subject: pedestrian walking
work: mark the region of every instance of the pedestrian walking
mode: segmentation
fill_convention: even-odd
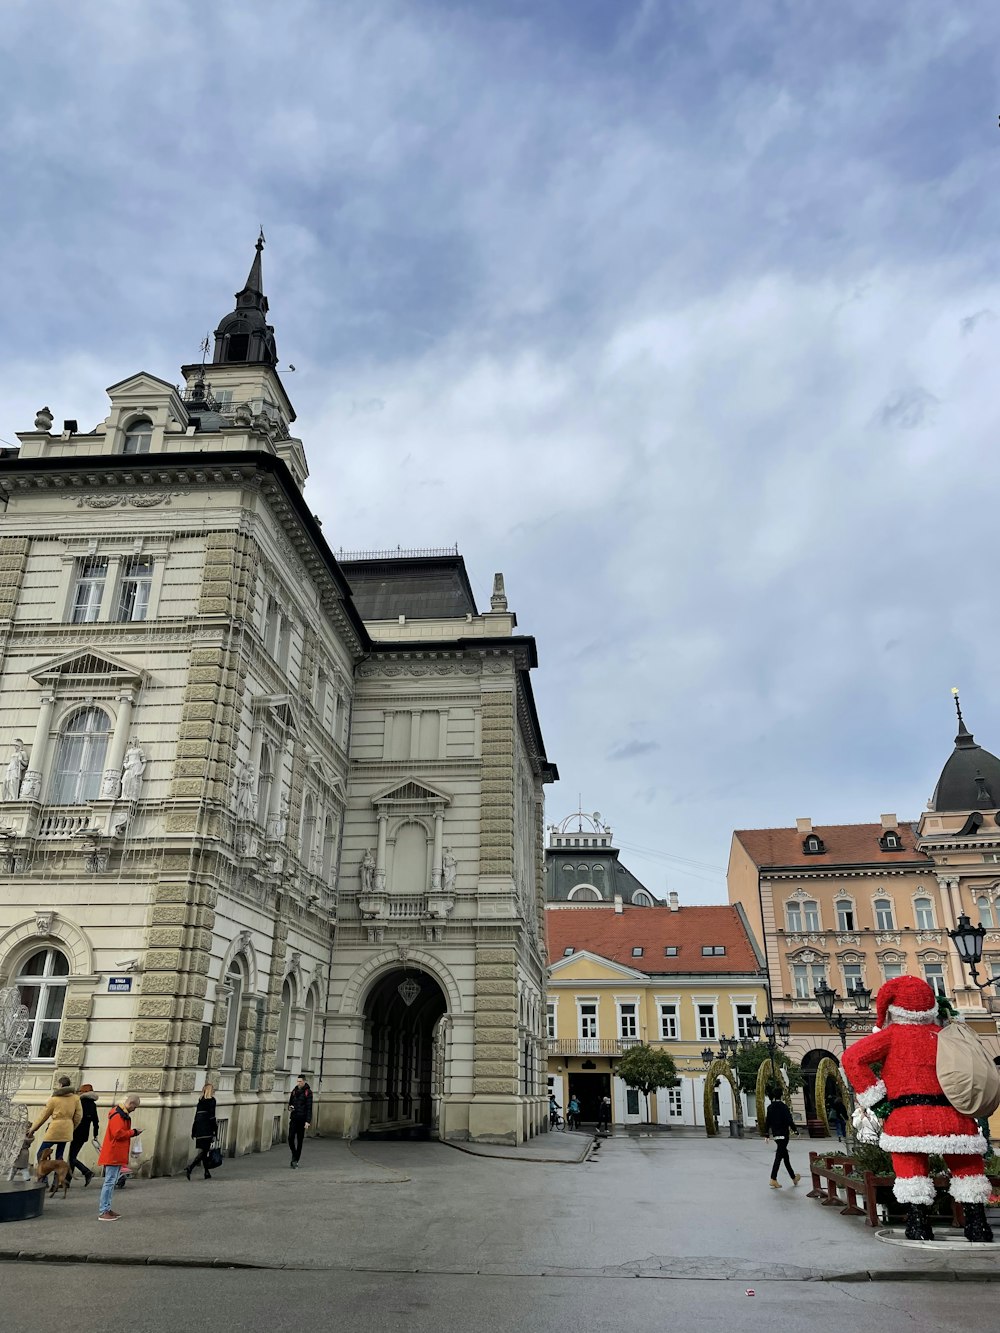
[[[581,1110],[580,1104],[577,1096],[573,1095],[570,1099],[567,1110],[567,1122],[569,1127],[573,1129],[578,1129]]]
[[[598,1112],[597,1127],[598,1131],[610,1129],[611,1121],[612,1107],[611,1100],[609,1095],[604,1095],[601,1100]]]
[[[838,1092],[828,1107],[831,1125],[838,1141],[846,1143],[846,1139],[848,1112],[843,1100]]]
[[[189,1182],[195,1166],[202,1165],[205,1180],[211,1180],[209,1153],[218,1129],[214,1085],[208,1081],[204,1086],[196,1108],[192,1126],[191,1136],[199,1153],[185,1169],[185,1173]]]
[[[313,1094],[304,1074],[300,1073],[291,1092],[289,1100],[289,1117],[288,1140],[291,1156],[290,1166],[293,1170],[298,1167],[304,1142],[305,1130],[309,1128],[312,1120]]]
[[[770,1188],[781,1189],[781,1185],[777,1180],[777,1175],[780,1165],[784,1163],[793,1184],[798,1185],[801,1176],[795,1173],[790,1161],[788,1150],[789,1138],[795,1127],[791,1111],[781,1099],[778,1093],[771,1093],[765,1120],[766,1139],[775,1141],[776,1150],[770,1177]]]
[[[123,1171],[128,1167],[131,1141],[141,1134],[143,1130],[132,1128],[131,1113],[140,1103],[140,1097],[128,1094],[108,1115],[104,1139],[98,1159],[98,1165],[104,1168],[104,1177],[99,1204],[98,1221],[117,1221],[121,1215],[111,1210],[113,1192]]]
[[[64,1160],[67,1146],[72,1141],[75,1130],[82,1118],[82,1109],[79,1097],[73,1090],[67,1077],[63,1076],[58,1079],[55,1090],[29,1131],[32,1137],[48,1121],[48,1127],[36,1155],[36,1162],[46,1148],[54,1149],[54,1157],[58,1160]]]
[[[90,1137],[99,1149],[100,1126],[95,1093],[91,1084],[81,1084],[78,1095],[81,1103],[82,1117],[74,1131],[70,1147],[69,1158],[71,1173],[78,1169],[84,1177],[85,1188],[91,1183],[94,1173],[79,1160],[79,1152]]]

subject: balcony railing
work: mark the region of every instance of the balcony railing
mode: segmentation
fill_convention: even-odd
[[[548,1055],[555,1056],[587,1055],[621,1056],[625,1051],[641,1043],[638,1038],[621,1038],[613,1039],[591,1038],[573,1038],[569,1039],[548,1039]]]

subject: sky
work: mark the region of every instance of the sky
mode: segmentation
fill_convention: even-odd
[[[991,0],[838,0],[322,0],[104,1],[99,5],[8,0],[0,33],[1,438],[29,428],[40,405],[92,425],[106,414],[105,387],[142,368],[172,381],[233,303],[264,225],[264,273],[281,365],[312,471],[307,494],[334,549],[460,546],[482,609],[500,569],[521,631],[537,638],[536,696],[548,753],[562,777],[548,792],[547,819],[599,809],[631,869],[658,894],[677,889],[683,902],[721,901],[733,828],[918,817],[953,746],[952,685],[978,741],[1000,751],[996,540],[1000,281],[1000,12]]]

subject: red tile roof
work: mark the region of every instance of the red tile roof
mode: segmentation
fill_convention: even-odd
[[[820,870],[835,865],[876,864],[894,864],[912,862],[929,862],[930,858],[915,848],[915,837],[912,823],[900,821],[896,830],[903,845],[899,851],[884,851],[879,845],[879,839],[886,831],[880,823],[821,826],[813,826],[811,832],[819,837],[825,846],[823,854],[808,854],[802,848],[808,835],[795,828],[736,830],[735,835],[758,867],[799,866]]]
[[[620,914],[611,907],[548,909],[545,914],[549,964],[560,961],[569,946],[576,952],[585,951],[650,974],[692,974],[757,973],[761,968],[735,906],[681,906],[676,912],[667,907],[624,907]],[[702,946],[724,945],[726,956],[702,956]],[[677,955],[665,956],[666,946],[677,946]],[[642,957],[632,957],[633,947],[643,947]]]

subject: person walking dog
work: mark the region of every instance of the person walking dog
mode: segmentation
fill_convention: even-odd
[[[100,1131],[99,1119],[93,1086],[88,1083],[80,1085],[79,1096],[83,1116],[74,1131],[70,1147],[69,1160],[71,1172],[79,1170],[84,1177],[85,1188],[91,1183],[94,1173],[79,1160],[79,1153],[89,1138],[95,1140],[95,1146],[99,1146],[98,1142]]]
[[[63,1161],[67,1146],[73,1139],[75,1130],[82,1120],[82,1110],[80,1100],[72,1088],[68,1078],[63,1076],[58,1079],[56,1088],[37,1119],[31,1126],[29,1131],[32,1137],[44,1123],[48,1122],[48,1127],[36,1155],[36,1162],[46,1148],[53,1148],[55,1159]]]
[[[765,1118],[766,1140],[774,1139],[776,1149],[775,1156],[770,1175],[770,1188],[775,1189],[783,1188],[777,1180],[778,1170],[783,1162],[794,1185],[800,1182],[800,1175],[795,1173],[788,1154],[788,1145],[790,1136],[794,1128],[794,1123],[791,1111],[781,1099],[778,1093],[769,1093],[770,1101]]]
[[[288,1140],[291,1156],[290,1166],[293,1170],[298,1167],[304,1142],[305,1130],[309,1128],[312,1118],[313,1094],[304,1074],[300,1073],[291,1092],[289,1100],[289,1117]]]
[[[131,1113],[140,1103],[140,1097],[128,1094],[109,1114],[104,1139],[97,1163],[104,1168],[104,1179],[100,1196],[98,1220],[111,1222],[119,1220],[120,1215],[110,1208],[114,1189],[123,1170],[128,1167],[130,1146],[133,1139],[142,1133],[141,1129],[132,1128]]]
[[[218,1129],[214,1085],[210,1082],[205,1084],[196,1107],[191,1134],[199,1153],[185,1169],[185,1173],[189,1182],[193,1171],[200,1163],[203,1167],[205,1180],[212,1179],[209,1167],[209,1151]]]

